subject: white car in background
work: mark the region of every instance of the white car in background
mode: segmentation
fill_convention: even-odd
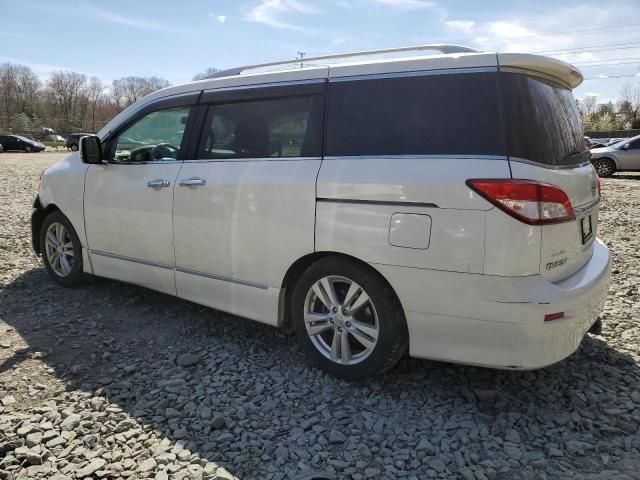
[[[571,89],[582,83],[582,74],[567,63],[538,55],[489,53],[451,45],[428,46],[318,57],[299,69],[299,60],[234,69],[210,79],[164,89],[143,98],[118,115],[95,136],[82,137],[80,150],[44,172],[32,218],[34,246],[54,281],[72,287],[90,274],[137,284],[274,326],[292,322],[303,351],[316,365],[333,374],[352,379],[378,374],[394,365],[407,350],[411,356],[508,369],[534,369],[555,363],[574,352],[587,332],[599,329],[598,317],[607,294],[611,260],[607,247],[596,238],[600,196],[598,179],[591,165]],[[367,55],[433,49],[439,54],[371,60]]]

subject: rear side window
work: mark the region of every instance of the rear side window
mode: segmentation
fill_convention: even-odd
[[[428,154],[495,155],[505,155],[505,144],[497,97],[497,73],[484,73],[431,75],[395,78],[339,81],[330,84],[326,155],[333,156]]]
[[[540,78],[517,73],[500,73],[500,88],[503,98],[509,145],[508,149],[509,155],[547,165],[570,165],[584,162],[589,156],[572,154],[585,152],[586,148],[577,106],[571,90],[549,81]]]
[[[198,159],[232,159],[253,158],[321,156],[321,117],[317,112],[322,96],[304,96],[248,101],[211,105],[204,126],[198,151]]]

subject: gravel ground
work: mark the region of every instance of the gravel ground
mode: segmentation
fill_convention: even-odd
[[[42,170],[63,156],[62,152],[37,154],[0,154],[0,479],[156,478],[231,479],[375,478],[546,479],[640,479],[640,349],[639,340],[640,176],[627,175],[604,181],[600,235],[614,252],[614,279],[603,316],[603,336],[587,336],[576,354],[552,367],[532,372],[505,372],[407,358],[382,378],[352,384],[337,380],[306,366],[292,334],[233,317],[134,286],[100,279],[80,289],[64,289],[51,282],[30,247],[29,208]]]

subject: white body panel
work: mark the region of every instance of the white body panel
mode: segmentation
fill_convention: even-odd
[[[179,176],[179,180],[197,177],[206,180],[206,185],[195,187],[176,187],[174,209],[176,265],[179,270],[195,271],[208,276],[188,274],[177,276],[178,296],[271,324],[277,323],[278,295],[269,293],[273,289],[278,292],[287,269],[299,258],[314,251],[315,182],[320,164],[320,159],[280,160],[263,160],[185,162]],[[208,295],[202,291],[208,282],[211,293],[222,287],[216,276],[228,279],[223,291]]]
[[[85,217],[88,245],[91,252],[94,274],[144,285],[171,294],[175,294],[172,212],[173,204],[173,187],[182,162],[157,162],[138,165],[124,164],[91,165],[86,174]],[[150,188],[147,183],[160,179],[167,180],[171,184],[164,188]]]
[[[444,272],[384,265],[375,265],[395,289],[404,308],[410,335],[410,354],[415,357],[426,358],[501,368],[528,369],[540,368],[555,363],[574,352],[602,309],[608,291],[611,263],[609,250],[597,240],[592,258],[583,268],[562,282],[552,283],[538,275],[514,278]],[[565,312],[565,318],[544,323],[544,314]]]
[[[593,243],[597,234],[598,208],[598,198],[596,172],[590,163],[574,168],[551,169],[512,160],[511,165],[512,173],[515,178],[531,179],[560,187],[567,194],[574,210],[576,219],[568,222],[533,228],[538,231],[540,241],[539,256],[540,266],[538,271],[546,278],[552,281],[562,280],[580,269],[591,258]],[[584,219],[588,222],[591,217],[592,236],[583,244],[580,222]]]
[[[86,236],[84,227],[83,208],[83,198],[85,187],[85,173],[89,165],[82,163],[78,153],[73,153],[46,170],[42,176],[39,191],[39,198],[42,206],[46,208],[50,205],[55,205],[67,216],[73,225],[82,244],[86,249]]]

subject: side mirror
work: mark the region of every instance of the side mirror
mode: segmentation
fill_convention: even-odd
[[[99,164],[103,163],[102,158],[102,148],[100,138],[94,134],[89,136],[85,136],[80,138],[80,156],[83,163],[92,164]]]

